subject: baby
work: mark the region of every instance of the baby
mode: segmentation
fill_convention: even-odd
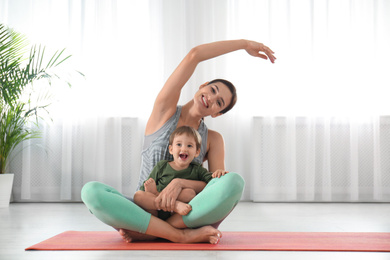
[[[194,158],[200,154],[201,142],[201,137],[198,132],[194,128],[186,126],[182,126],[173,131],[169,140],[169,151],[173,156],[173,161],[163,160],[157,163],[147,179],[134,196],[134,202],[145,210],[156,216],[165,220],[171,216],[171,212],[166,212],[158,210],[154,203],[155,199],[159,194],[173,179],[177,178],[202,181],[207,183],[213,178],[225,175],[227,172],[223,170],[217,170],[212,174],[198,163],[192,162]],[[185,188],[180,193],[175,204],[173,211],[181,215],[187,215],[192,209],[188,203],[196,196],[195,190],[189,188]]]

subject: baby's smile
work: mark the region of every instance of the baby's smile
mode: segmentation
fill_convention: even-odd
[[[180,159],[185,160],[188,158],[188,155],[183,153],[184,154],[179,154]]]

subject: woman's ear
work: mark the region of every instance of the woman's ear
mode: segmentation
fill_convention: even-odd
[[[219,112],[213,115],[210,116],[213,118],[215,118],[224,114]]]

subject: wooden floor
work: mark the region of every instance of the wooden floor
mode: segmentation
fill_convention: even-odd
[[[128,259],[188,259],[268,259],[330,260],[339,259],[390,260],[390,253],[328,252],[289,252],[267,251],[24,251],[25,248],[67,230],[91,231],[98,230],[112,230],[111,228],[98,221],[86,208],[82,203],[12,203],[9,208],[0,208],[0,260],[7,260],[32,259],[47,260],[68,259],[72,260],[83,259],[103,260]],[[262,231],[319,232],[390,232],[390,204],[382,203],[364,203],[358,204],[348,203],[262,203],[241,202],[225,221],[220,226],[221,231]]]

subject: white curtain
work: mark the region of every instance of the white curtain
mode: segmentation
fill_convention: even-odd
[[[296,0],[163,0],[137,1],[113,0],[0,0],[0,21],[27,35],[32,43],[42,43],[48,47],[48,51],[65,48],[73,56],[67,67],[82,71],[87,77],[71,79],[73,85],[72,89],[58,88],[57,101],[51,108],[54,123],[42,124],[43,138],[24,144],[24,150],[20,146],[11,166],[16,175],[14,190],[14,200],[31,201],[71,201],[80,199],[80,188],[86,181],[97,180],[110,184],[130,197],[134,191],[139,172],[139,154],[141,150],[143,129],[155,97],[167,78],[191,47],[211,41],[244,38],[262,42],[274,49],[277,60],[275,64],[248,56],[243,50],[201,64],[182,92],[181,105],[191,99],[200,84],[214,78],[226,78],[234,83],[238,90],[238,102],[235,108],[226,115],[215,119],[207,118],[208,127],[223,133],[226,144],[226,165],[228,170],[241,173],[247,182],[243,199],[258,201],[390,201],[389,139],[386,128],[389,112],[386,90],[390,83],[387,73],[390,63],[390,3],[385,0]]]
[[[390,196],[389,179],[390,159],[389,155],[390,143],[390,117],[370,117],[363,123],[361,118],[319,117],[315,118],[303,117],[255,117],[253,127],[254,131],[253,135],[255,144],[253,166],[257,174],[253,175],[253,199],[259,201],[388,201]]]
[[[67,201],[80,200],[80,192],[82,185],[89,181],[99,180],[116,188],[127,196],[131,196],[137,185],[140,160],[140,154],[142,143],[142,130],[144,126],[138,119],[126,117],[94,117],[76,121],[57,120],[52,125],[42,125],[44,137],[24,142],[23,147],[18,147],[12,162],[12,169],[15,174],[15,183],[13,191],[14,200],[47,201]]]

